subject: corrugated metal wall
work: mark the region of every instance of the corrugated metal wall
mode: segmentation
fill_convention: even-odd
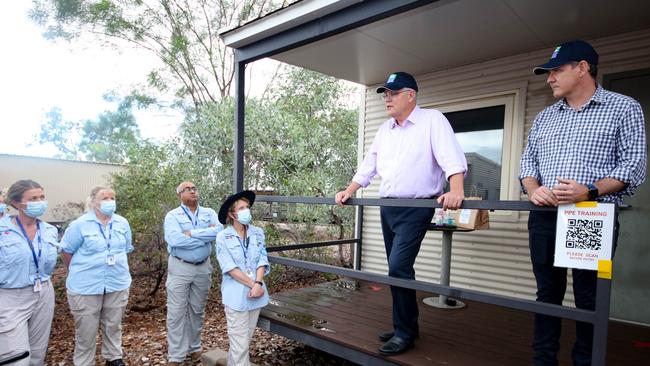
[[[43,186],[48,202],[48,209],[42,220],[50,222],[64,221],[73,217],[65,217],[64,212],[57,213],[54,209],[69,202],[78,203],[84,202],[93,187],[107,184],[108,174],[124,170],[123,166],[111,164],[84,162],[56,159],[0,154],[0,188],[5,188],[20,179],[31,179]]]
[[[502,183],[508,179],[511,188],[502,195],[502,199],[519,199],[517,175],[519,158],[525,144],[525,138],[535,116],[546,106],[552,104],[554,100],[543,76],[533,76],[532,67],[547,61],[551,48],[529,53],[511,56],[478,64],[416,76],[419,86],[418,103],[424,106],[489,95],[514,95],[514,122],[512,134],[512,152],[508,155],[513,163],[507,176],[502,177]],[[529,257],[527,225],[527,213],[490,213],[490,230],[454,235],[452,254],[451,285],[466,288],[530,299],[534,299],[536,288]],[[650,29],[590,41],[600,54],[599,76],[610,73],[641,69],[650,67]],[[364,208],[362,269],[370,272],[387,273],[387,267],[378,208]],[[422,245],[415,267],[417,280],[439,282],[441,234],[428,233]],[[383,105],[375,92],[376,85],[366,89],[365,108],[365,122],[360,128],[363,155],[370,145],[379,125],[387,119]],[[378,194],[379,180],[375,179],[370,186],[359,194],[365,198],[376,198]],[[571,289],[566,304],[572,304]]]

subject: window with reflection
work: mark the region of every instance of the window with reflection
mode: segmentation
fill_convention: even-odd
[[[465,153],[468,166],[468,172],[464,181],[465,197],[480,197],[485,200],[500,200],[501,182],[505,104],[495,106],[444,113],[454,130],[456,137]]]

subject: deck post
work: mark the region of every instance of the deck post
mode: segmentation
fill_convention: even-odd
[[[592,366],[606,366],[606,360],[608,329],[610,312],[611,290],[611,278],[613,270],[611,263],[613,259],[614,250],[616,245],[618,231],[616,227],[618,220],[618,213],[619,207],[615,204],[614,213],[614,226],[612,235],[611,258],[609,267],[601,269],[599,264],[595,309],[595,315],[592,351]]]
[[[235,64],[235,109],[234,148],[233,175],[233,186],[234,192],[239,192],[243,190],[244,182],[244,143],[245,121],[245,71],[246,63],[238,60]],[[239,51],[235,49],[235,54]]]
[[[362,249],[362,245],[363,239],[362,241],[363,221],[363,206],[359,205],[356,208],[355,239],[356,237],[357,241],[355,245],[354,256],[354,270],[361,270]]]

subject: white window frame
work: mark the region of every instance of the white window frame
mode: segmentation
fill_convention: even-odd
[[[434,108],[444,113],[453,112],[505,105],[504,118],[502,152],[501,183],[500,200],[519,200],[521,196],[520,185],[518,178],[519,172],[519,162],[523,145],[525,93],[525,85],[521,87],[500,92],[473,96],[451,100],[433,102],[420,105],[424,108]],[[499,221],[517,222],[520,216],[518,211],[490,211],[490,216]]]

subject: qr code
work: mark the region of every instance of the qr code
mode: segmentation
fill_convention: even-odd
[[[566,243],[567,248],[581,249],[598,250],[601,248],[602,237],[603,221],[601,220],[573,219],[569,219],[567,224]]]

